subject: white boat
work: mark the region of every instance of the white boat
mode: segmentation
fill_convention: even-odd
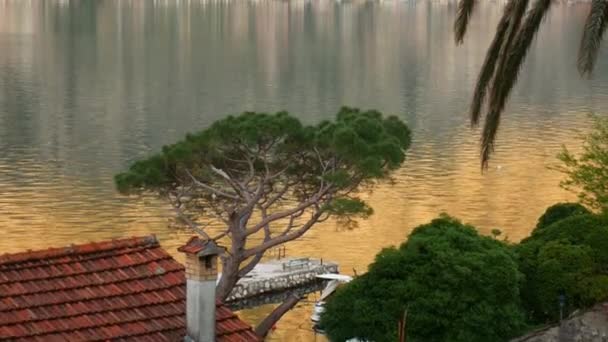
[[[325,300],[334,293],[338,286],[345,283],[352,281],[353,277],[347,275],[335,274],[321,274],[316,276],[317,278],[325,280],[329,280],[328,284],[323,290],[319,299],[315,303],[311,319],[314,323],[319,323],[321,315],[324,311]]]

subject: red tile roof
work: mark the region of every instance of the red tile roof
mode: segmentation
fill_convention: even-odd
[[[192,254],[200,256],[205,255],[217,255],[221,253],[223,249],[217,246],[214,241],[210,240],[203,240],[196,236],[192,236],[186,244],[178,248],[178,251],[188,254]]]
[[[185,334],[185,302],[186,296],[184,267],[163,250],[154,236],[100,242],[38,251],[0,255],[0,340],[23,341],[87,341],[112,339],[146,341],[182,341]],[[229,309],[218,301],[216,319],[216,329],[217,341],[260,341],[259,337]]]
[[[195,236],[194,236],[190,238],[186,244],[178,248],[178,251],[189,254],[196,254],[200,252],[204,249],[205,245],[204,241],[200,239]]]

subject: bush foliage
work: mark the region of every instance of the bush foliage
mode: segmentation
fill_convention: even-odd
[[[558,203],[548,208],[545,212],[539,219],[535,230],[537,231],[546,227],[556,222],[569,217],[577,215],[590,214],[592,213],[582,205],[578,203]]]
[[[533,323],[542,323],[554,321],[559,318],[559,294],[565,295],[566,300],[564,310],[566,315],[576,309],[587,307],[608,298],[608,222],[605,217],[591,214],[571,216],[535,230],[531,237],[524,240],[515,248],[519,257],[520,270],[525,274],[526,278],[522,292],[522,298],[530,319]]]
[[[321,324],[333,341],[342,341],[355,337],[376,341],[395,341],[397,334],[397,323],[407,309],[408,341],[499,341],[521,332],[524,325],[524,315],[520,302],[520,288],[523,278],[518,269],[515,256],[507,245],[489,237],[480,236],[473,227],[465,225],[449,217],[443,217],[415,229],[407,241],[398,248],[388,248],[379,253],[367,273],[340,289],[328,303]]]
[[[585,308],[608,299],[608,216],[593,214],[580,204],[560,203],[548,208],[539,220],[531,236],[513,246],[491,238],[478,235],[475,229],[446,216],[416,228],[405,243],[398,248],[385,249],[377,255],[368,272],[337,291],[327,304],[321,323],[332,341],[344,341],[354,337],[372,341],[394,341],[397,336],[398,322],[407,310],[407,341],[505,341],[524,331],[526,327],[558,321],[560,313],[560,298],[563,298],[563,313],[565,317],[577,309]]]
[[[566,174],[567,178],[561,183],[562,187],[577,193],[579,198],[582,203],[594,209],[604,211],[608,210],[608,172],[605,171],[608,169],[608,118],[595,116],[593,118],[594,123],[593,130],[584,137],[582,152],[577,156],[565,147],[557,157],[562,161],[562,165],[556,169]]]

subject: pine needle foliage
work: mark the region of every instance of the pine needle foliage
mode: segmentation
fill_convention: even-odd
[[[219,120],[204,130],[186,136],[183,140],[162,148],[160,153],[134,163],[126,170],[115,177],[117,188],[124,193],[154,192],[169,202],[179,218],[204,238],[221,241],[231,249],[221,256],[222,275],[217,288],[217,298],[225,299],[239,279],[247,275],[263,257],[267,250],[299,238],[319,223],[332,217],[347,222],[367,217],[374,212],[357,194],[372,190],[376,183],[390,178],[393,172],[403,164],[411,141],[411,134],[407,125],[396,116],[385,116],[374,110],[365,111],[344,107],[333,118],[314,125],[305,125],[285,111],[274,114],[249,112]],[[205,228],[215,225],[215,230]]]

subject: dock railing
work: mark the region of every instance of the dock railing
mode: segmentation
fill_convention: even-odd
[[[310,259],[308,258],[300,258],[296,259],[290,260],[282,264],[284,271],[288,270],[301,269],[306,269],[310,268]]]
[[[268,252],[268,256],[271,258],[276,258],[274,259],[280,260],[286,257],[286,246],[280,246],[269,250]]]

